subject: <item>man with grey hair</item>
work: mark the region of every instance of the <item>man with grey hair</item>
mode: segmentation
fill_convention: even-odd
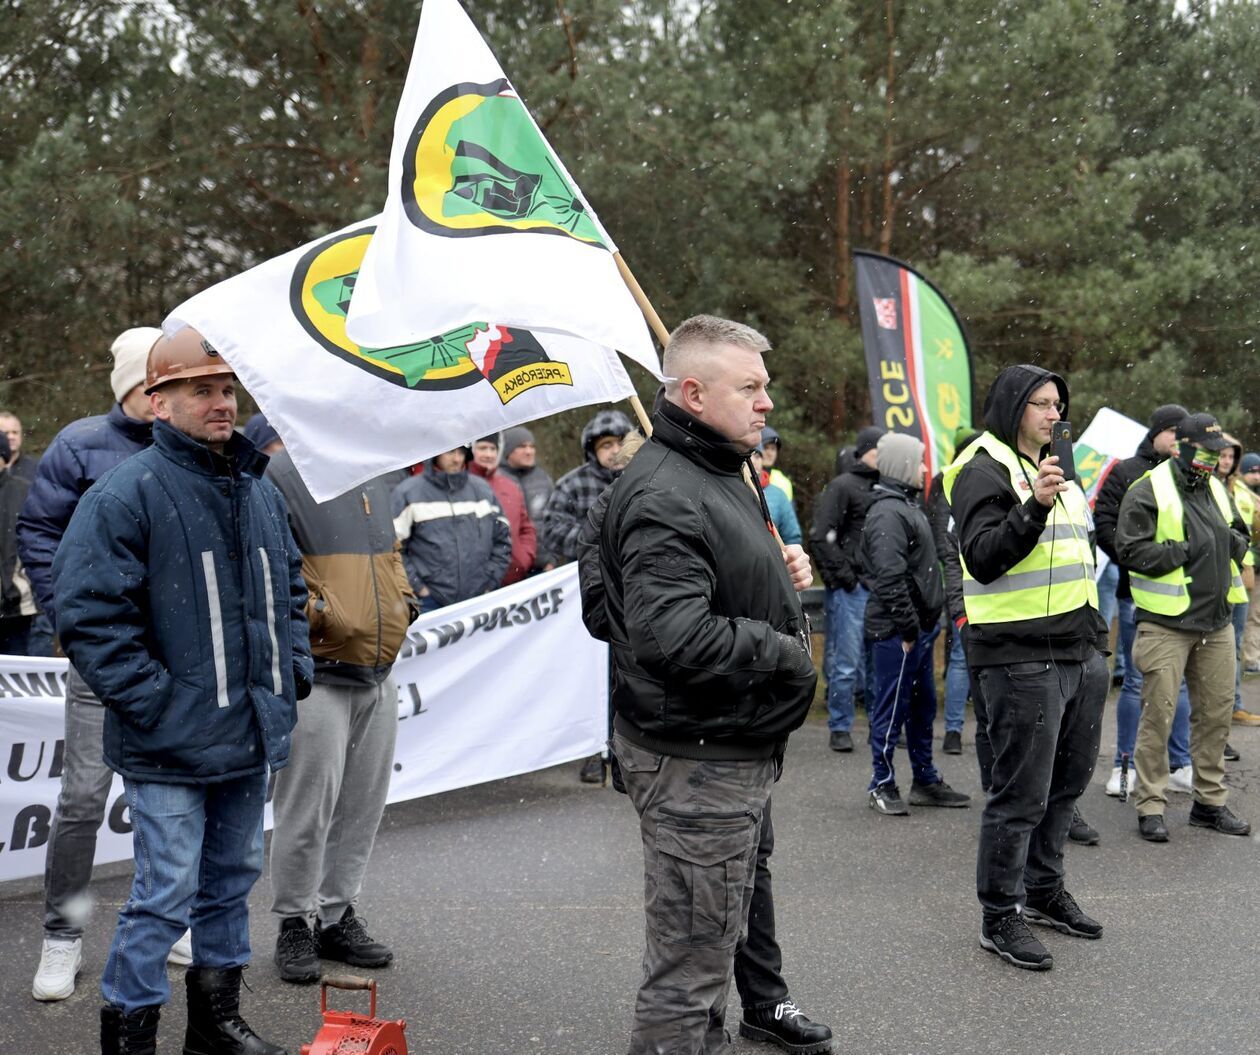
[[[734,954],[747,923],[763,814],[781,767],[787,736],[804,721],[817,682],[798,594],[813,578],[808,558],[798,546],[781,549],[771,531],[769,510],[749,475],[748,458],[772,409],[763,355],[770,345],[747,325],[700,315],[677,328],[665,351],[666,395],[653,418],[654,433],[611,489],[598,546],[582,555],[595,588],[584,596],[584,613],[608,626],[614,667],[612,748],[629,796],[640,818],[645,862],[646,951],[629,1052],[710,1053],[730,1042],[723,1023]],[[809,1022],[786,996],[775,1007],[746,1009],[740,1032],[804,1053],[830,1051],[830,1031]]]

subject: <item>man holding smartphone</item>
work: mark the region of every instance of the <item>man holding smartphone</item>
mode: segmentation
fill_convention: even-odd
[[[977,867],[977,893],[983,909],[980,945],[1018,967],[1043,971],[1053,966],[1051,954],[1027,927],[1028,920],[1077,937],[1100,938],[1103,926],[1084,913],[1064,887],[1064,849],[1077,799],[1089,783],[1098,754],[1102,714],[1109,678],[1102,652],[1107,633],[1100,617],[1087,503],[1080,488],[1067,482],[1061,460],[1049,452],[1056,423],[1067,417],[1068,389],[1064,379],[1036,366],[1020,365],[1002,370],[986,397],[984,415],[988,429],[944,472],[944,488],[957,525],[968,627],[967,658],[987,712],[988,731],[994,755],[991,789],[982,814]]]

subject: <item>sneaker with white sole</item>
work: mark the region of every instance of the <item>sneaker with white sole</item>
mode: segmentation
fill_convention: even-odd
[[[32,996],[39,1001],[50,1002],[64,1000],[73,995],[76,979],[82,964],[82,939],[66,940],[47,939],[43,941],[40,962],[32,985]]]
[[[1171,771],[1168,784],[1168,791],[1189,794],[1193,793],[1193,769],[1191,765],[1186,765]]]
[[[1111,774],[1105,788],[1106,795],[1113,797],[1119,797],[1121,793],[1121,780],[1122,768],[1117,766],[1112,769]],[[1127,773],[1126,793],[1132,797],[1136,789],[1136,772],[1134,766],[1130,764]]]
[[[173,965],[186,967],[192,964],[192,954],[191,931],[187,929],[173,946],[168,955],[168,963]]]

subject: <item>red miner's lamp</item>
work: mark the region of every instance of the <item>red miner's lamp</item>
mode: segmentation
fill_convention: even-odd
[[[407,1055],[408,1051],[404,1035],[405,1020],[377,1020],[376,1015],[377,982],[373,980],[357,977],[324,979],[321,986],[320,1007],[324,1022],[312,1043],[301,1047],[301,1055]],[[329,988],[348,990],[367,990],[370,994],[370,1008],[367,1017],[352,1012],[327,1009],[327,993]]]

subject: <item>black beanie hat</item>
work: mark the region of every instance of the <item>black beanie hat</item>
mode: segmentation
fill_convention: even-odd
[[[1152,438],[1168,429],[1175,429],[1179,427],[1189,413],[1185,407],[1177,404],[1167,404],[1156,408],[1149,421],[1148,436]]]
[[[867,452],[876,449],[879,439],[885,434],[885,430],[877,426],[872,425],[859,430],[855,438],[854,457],[859,459]]]

